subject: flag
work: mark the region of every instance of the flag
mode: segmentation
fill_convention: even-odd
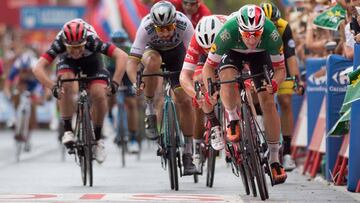
[[[346,12],[344,8],[340,5],[338,4],[325,11],[316,17],[313,22],[317,27],[325,29],[334,30],[334,31],[338,30],[339,24],[340,26],[341,21],[345,19]]]
[[[348,74],[349,80],[350,80],[350,84],[347,89],[342,107],[340,110],[340,114],[342,114],[342,115],[333,127],[329,132],[328,134],[331,135],[341,135],[346,134],[349,130],[349,123],[351,112],[351,103],[360,99],[360,68]]]

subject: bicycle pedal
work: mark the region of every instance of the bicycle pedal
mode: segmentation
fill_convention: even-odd
[[[75,154],[75,152],[74,148],[70,148],[69,150],[68,148],[68,154]]]
[[[158,148],[157,152],[156,153],[157,156],[163,156],[164,154],[164,150],[162,148]]]

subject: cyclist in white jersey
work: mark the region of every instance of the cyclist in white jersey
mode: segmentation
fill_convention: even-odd
[[[131,49],[127,65],[127,71],[131,81],[134,83],[136,82],[136,73],[140,62],[145,66],[144,73],[155,73],[160,71],[161,64],[165,62],[167,70],[172,71],[180,71],[185,57],[186,50],[193,34],[194,30],[190,21],[183,13],[177,12],[175,8],[171,3],[165,1],[161,1],[153,5],[149,14],[143,18],[137,31],[135,40]],[[171,78],[171,85],[173,92],[175,102],[179,111],[179,116],[180,126],[185,138],[185,148],[183,157],[184,167],[184,174],[189,175],[196,172],[196,168],[192,162],[192,139],[194,118],[193,117],[194,113],[191,104],[191,99],[180,86],[179,81],[179,74]],[[153,77],[144,78],[145,86],[144,93],[146,104],[146,110],[145,112],[147,125],[146,136],[150,139],[155,140],[158,138],[156,113],[153,100],[155,92],[158,82],[158,78]]]

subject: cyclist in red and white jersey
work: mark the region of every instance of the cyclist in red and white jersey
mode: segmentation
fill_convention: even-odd
[[[184,64],[180,76],[180,82],[183,88],[188,95],[193,98],[193,106],[202,108],[205,115],[210,122],[212,127],[211,130],[211,145],[216,150],[220,150],[224,148],[224,139],[221,131],[220,124],[214,112],[213,106],[208,102],[206,102],[206,95],[204,90],[200,100],[196,100],[196,93],[194,89],[194,81],[198,81],[203,86],[202,74],[202,69],[207,57],[208,53],[217,33],[218,33],[227,19],[227,16],[221,15],[212,15],[204,17],[200,20],[196,27],[187,51]],[[194,134],[195,140],[195,149],[194,160],[195,166],[198,162],[200,145],[202,141],[202,133]],[[196,114],[196,121],[203,125],[203,114]]]
[[[194,30],[190,21],[185,15],[180,12],[176,11],[175,7],[170,3],[166,1],[161,1],[153,5],[150,14],[144,17],[137,31],[135,40],[130,51],[127,67],[127,73],[133,83],[136,83],[136,74],[138,65],[142,62],[144,66],[144,73],[154,73],[159,72],[162,62],[164,62],[168,71],[180,71],[183,63],[188,45],[193,34]],[[196,168],[192,161],[192,157],[193,111],[191,104],[191,99],[180,86],[179,81],[179,74],[170,78],[171,88],[172,88],[175,102],[179,111],[179,120],[180,126],[185,138],[185,147],[183,157],[184,175],[190,175],[196,173]],[[145,135],[150,139],[155,140],[158,138],[156,113],[154,105],[154,97],[158,82],[158,78],[153,77],[144,78],[145,86],[144,92],[146,107],[145,113],[147,126]]]
[[[72,82],[64,84],[60,87],[52,80],[48,76],[46,69],[53,61],[57,56],[59,58],[56,71],[57,75],[61,75],[62,79],[74,78],[76,74],[86,75],[87,77],[98,76],[104,76],[109,77],[109,72],[104,68],[100,54],[106,55],[115,59],[116,63],[116,69],[111,84],[107,88],[107,81],[101,80],[94,80],[90,82],[89,87],[90,98],[92,103],[91,115],[93,122],[95,138],[97,142],[95,150],[95,158],[100,164],[104,161],[106,157],[103,140],[101,134],[104,118],[107,112],[107,95],[115,93],[123,76],[127,59],[127,54],[123,51],[112,44],[103,42],[98,36],[95,30],[92,26],[81,19],[74,19],[64,24],[62,29],[57,35],[50,48],[41,56],[33,70],[35,76],[44,86],[52,90],[53,96],[59,99],[59,106],[64,126],[65,133],[62,138],[62,143],[69,147],[75,140],[71,124],[74,111],[73,97],[76,90]]]

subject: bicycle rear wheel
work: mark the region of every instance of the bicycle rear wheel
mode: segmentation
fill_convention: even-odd
[[[242,107],[242,113],[245,126],[245,135],[248,141],[247,146],[250,160],[249,160],[252,167],[251,167],[257,182],[257,187],[259,191],[261,199],[263,200],[267,199],[268,195],[267,186],[265,178],[265,174],[262,162],[261,162],[259,153],[259,143],[257,139],[258,135],[257,134],[257,130],[255,126],[255,124],[251,115],[251,113],[247,104],[243,104]]]
[[[207,171],[206,186],[211,188],[213,185],[214,180],[215,166],[217,151],[210,146],[212,145],[209,145],[208,150]]]
[[[85,145],[84,150],[86,166],[89,184],[89,186],[93,186],[93,166],[92,162],[93,158],[93,153],[92,149],[94,144],[93,145],[94,135],[92,125],[90,117],[90,113],[89,110],[88,105],[84,104],[83,114],[84,120],[84,130],[83,130],[85,141]]]
[[[170,177],[173,186],[171,188],[175,190],[176,192],[179,188],[178,180],[177,161],[177,145],[176,136],[177,138],[176,121],[175,113],[173,110],[172,105],[168,105],[168,125],[167,134],[165,135],[169,140],[167,148],[168,150],[169,169]]]
[[[244,163],[242,163],[238,165],[238,170],[239,168],[241,178],[243,183],[246,194],[246,195],[250,195],[250,189],[247,176],[248,174],[245,169]]]

